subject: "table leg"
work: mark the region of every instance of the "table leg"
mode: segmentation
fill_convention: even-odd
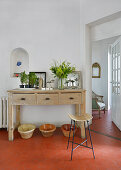
[[[13,118],[13,105],[11,103],[11,95],[9,95],[8,98],[8,137],[9,141],[13,141],[14,139],[14,131]]]
[[[80,111],[80,105],[79,104],[75,104],[75,114],[78,115],[79,115]]]
[[[85,129],[84,122],[81,122],[81,138],[83,138],[84,140],[85,136]]]
[[[16,108],[16,126],[17,128],[20,124],[20,105],[17,105]]]
[[[81,129],[81,138],[85,138],[85,129],[84,122],[79,123],[81,122],[78,123],[78,124]],[[81,108],[79,108],[83,106],[79,104],[76,104],[75,107],[75,113],[76,115],[80,115],[80,112]],[[82,113],[81,112],[81,114],[82,114]]]
[[[82,99],[81,110],[81,114],[85,114],[86,112],[86,95],[85,91],[83,92],[82,93]]]
[[[86,112],[86,92],[84,90],[82,93],[82,99],[81,110],[81,114],[85,114]],[[85,127],[84,122],[81,122],[81,137],[84,138],[85,138]]]

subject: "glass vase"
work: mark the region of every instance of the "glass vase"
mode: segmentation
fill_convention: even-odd
[[[64,89],[64,80],[65,82],[64,78],[59,78],[58,81],[58,88],[60,89]]]

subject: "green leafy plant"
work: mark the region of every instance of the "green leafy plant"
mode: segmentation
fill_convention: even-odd
[[[35,73],[34,72],[30,72],[29,75],[29,86],[30,84],[33,88],[36,82],[37,77]]]
[[[37,76],[35,84],[37,88],[39,85],[39,78]]]
[[[26,74],[25,80],[25,84],[28,85],[29,83],[29,75]]]
[[[20,73],[20,79],[22,86],[25,82],[26,85],[28,79],[28,75],[24,72],[26,71]]]
[[[69,66],[71,65],[71,63],[63,61],[63,62],[59,64],[60,63],[55,62],[54,66],[51,66],[50,71],[51,69],[51,71],[54,75],[55,77],[62,78],[67,78],[67,76],[71,73],[73,72],[71,71],[75,71],[75,67],[73,66],[74,67]]]
[[[54,77],[58,77],[61,81],[61,87],[59,88],[63,89],[63,79],[66,78],[67,78],[67,76],[71,73],[73,72],[71,71],[75,71],[75,67],[73,66],[74,67],[69,66],[71,65],[71,63],[64,61],[63,62],[59,64],[60,63],[56,62],[55,63],[53,67],[52,65],[50,69],[51,71],[54,75]]]

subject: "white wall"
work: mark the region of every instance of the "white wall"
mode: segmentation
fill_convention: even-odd
[[[95,21],[108,16],[118,12],[121,11],[121,1],[119,0],[80,0],[80,7],[81,21],[82,21],[87,24]]]
[[[76,65],[77,69],[80,69],[80,36],[80,9],[79,0],[74,1],[70,0],[63,1],[49,0],[44,1],[42,0],[38,0],[34,1],[30,0],[23,1],[25,0],[18,1],[14,0],[10,1],[8,0],[0,1],[0,40],[0,83],[0,96],[7,95],[6,90],[18,87],[19,83],[16,78],[10,78],[10,55],[12,50],[18,47],[21,47],[28,51],[29,57],[29,71],[45,71],[49,74],[49,69],[54,59],[58,61],[61,60],[66,60]],[[27,121],[39,124],[40,121],[47,122],[52,122],[56,124],[60,124],[69,120],[67,113],[74,111],[74,106],[37,106],[39,107],[31,106],[26,107],[21,107],[21,117],[22,121],[27,122]]]
[[[91,113],[91,96],[89,92],[91,91],[91,83],[90,70],[91,66],[89,63],[88,53],[85,52],[90,45],[85,45],[85,42],[89,42],[89,39],[85,35],[91,31],[89,29],[85,30],[85,24],[93,21],[116,12],[121,9],[121,1],[115,0],[97,0],[57,0],[25,0],[18,1],[14,0],[1,0],[0,3],[0,96],[7,95],[6,90],[17,87],[20,83],[15,79],[10,79],[10,54],[12,50],[18,47],[23,47],[29,53],[30,59],[29,61],[30,65],[30,71],[44,71],[48,72],[53,59],[60,60],[67,60],[76,65],[77,68],[82,71],[83,75],[83,82],[84,86],[87,90],[87,112]],[[21,117],[23,122],[30,121],[37,123],[41,120],[49,122],[53,122],[60,125],[64,121],[69,121],[67,114],[69,112],[74,112],[74,106],[46,106],[48,107],[43,106],[33,107],[29,106],[27,107],[22,107],[22,112]],[[88,64],[86,68],[87,62]]]
[[[104,39],[110,38],[112,37],[121,35],[121,18],[120,18],[113,20],[109,22],[104,23],[93,27],[91,29],[91,37],[92,41],[98,41]]]
[[[99,41],[93,42],[92,47],[92,64],[96,62],[100,64],[101,68],[101,78],[92,78],[92,90],[96,93],[100,95],[104,96],[104,101],[106,105],[106,109],[108,109],[108,49],[111,44],[118,38],[116,37],[112,38]]]

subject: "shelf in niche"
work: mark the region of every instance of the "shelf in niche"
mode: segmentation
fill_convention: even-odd
[[[24,72],[29,73],[29,55],[27,51],[23,48],[15,48],[11,53],[10,72],[10,76],[12,77],[19,77],[21,72],[26,71]],[[18,76],[17,75],[18,73]]]

